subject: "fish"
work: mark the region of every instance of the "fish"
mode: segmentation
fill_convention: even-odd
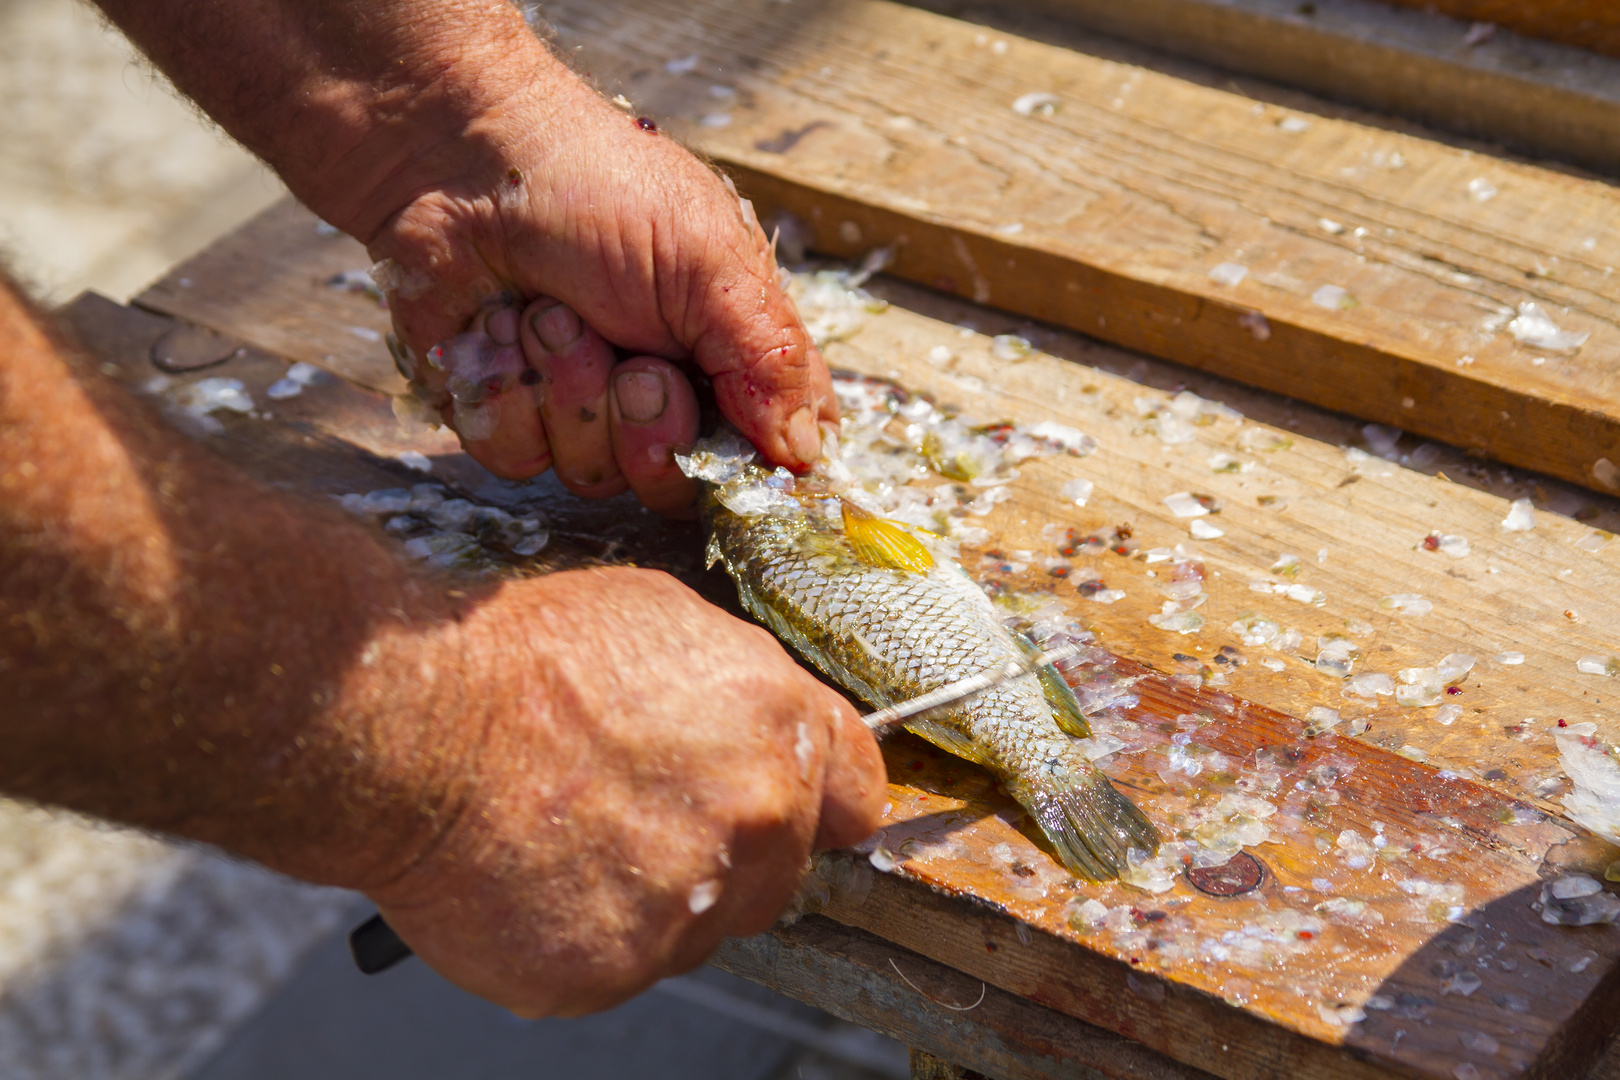
[[[823,460],[804,478],[759,464],[750,445],[735,433],[721,432],[676,458],[687,474],[703,481],[709,565],[721,564],[734,582],[743,608],[828,677],[875,708],[880,709],[1038,651],[1036,644],[1009,631],[989,598],[956,562],[949,543],[923,529],[884,518],[836,459],[836,438],[829,436]],[[910,732],[991,772],[1036,822],[1061,863],[1074,875],[1097,883],[1119,877],[1133,848],[1147,857],[1156,852],[1161,838],[1153,823],[1088,759],[1080,742],[1092,734],[1073,693],[1056,670],[1048,666],[1027,677],[1011,680],[959,706],[907,721]]]

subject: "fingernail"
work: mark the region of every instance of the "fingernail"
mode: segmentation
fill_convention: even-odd
[[[791,417],[788,424],[787,439],[789,449],[800,463],[807,465],[814,463],[820,457],[821,445],[821,436],[820,429],[812,409],[807,406],[799,409]]]
[[[485,331],[500,345],[515,345],[519,340],[519,312],[509,307],[492,312],[485,320]]]
[[[554,353],[564,350],[581,336],[582,326],[580,319],[568,306],[560,303],[535,315],[530,323],[545,349]]]
[[[614,379],[614,390],[621,417],[634,423],[645,424],[657,420],[664,412],[667,402],[667,390],[662,376],[653,372],[622,372]]]

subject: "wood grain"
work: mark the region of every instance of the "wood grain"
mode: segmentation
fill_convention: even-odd
[[[1204,81],[1233,90],[1228,72],[1251,76],[1423,125],[1434,131],[1455,133],[1536,156],[1595,169],[1612,176],[1620,173],[1620,60],[1501,29],[1485,41],[1471,43],[1472,24],[1428,11],[1395,7],[1378,0],[1227,0],[1035,0],[990,10],[967,0],[928,0],[918,6],[1040,41],[1068,45],[1078,27],[1212,66]],[[1105,55],[1109,43],[1088,37],[1073,43],[1081,50]],[[1267,88],[1250,84],[1240,90],[1265,95]]]
[[[1620,344],[1613,263],[1620,260],[1619,204],[1609,186],[1191,83],[1143,67],[1107,61],[875,0],[808,0],[786,15],[773,3],[679,5],[651,0],[599,5],[556,3],[546,10],[592,75],[661,115],[732,172],[763,211],[789,210],[809,224],[816,248],[845,255],[892,243],[900,276],[1151,353],[1478,450],[1505,461],[1592,485],[1597,460],[1620,461],[1620,387],[1608,358]],[[1540,303],[1563,328],[1593,335],[1576,354],[1549,354],[1519,345],[1504,327],[1520,303]],[[1010,105],[1031,91],[1056,95],[1056,114],[1019,116]],[[1237,286],[1216,285],[1209,271],[1228,261],[1248,268]],[[1343,305],[1325,308],[1313,300],[1325,285],[1345,289]],[[666,61],[697,55],[691,74],[668,74]],[[713,84],[734,87],[735,101],[717,107]],[[723,108],[726,127],[699,125]]]
[[[391,326],[386,307],[374,297],[333,281],[341,274],[365,271],[370,262],[361,246],[348,237],[319,226],[315,217],[289,197],[275,204],[192,259],[180,264],[133,301],[139,306],[192,322],[250,343],[264,351],[286,359],[312,363],[360,385],[385,393],[399,393],[405,388],[382,343]],[[332,320],[330,310],[319,309],[312,318],[307,297],[318,288],[328,290],[339,303],[342,320]]]
[[[727,940],[709,962],[719,968],[811,1004],[945,1060],[1001,1080],[1099,1080],[1208,1080],[1208,1074],[1177,1064],[1126,1039],[1008,993],[865,932],[812,915],[793,925],[750,938]]]

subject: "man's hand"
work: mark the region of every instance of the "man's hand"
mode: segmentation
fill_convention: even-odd
[[[171,0],[97,0],[101,7],[225,129],[267,160],[308,207],[363,242],[384,266],[395,322],[433,404],[457,425],[472,456],[501,476],[524,477],[554,466],[565,484],[581,494],[604,495],[630,488],[657,510],[690,513],[695,488],[669,463],[669,448],[694,436],[697,416],[687,379],[669,362],[692,363],[712,377],[721,410],[774,464],[795,467],[814,461],[820,450],[819,421],[837,418],[828,372],[784,293],[761,228],[717,176],[665,135],[610,105],[547,50],[508,0],[289,0],[199,6]],[[477,335],[450,345],[436,370],[427,354],[465,332]],[[503,293],[517,303],[515,312],[490,307]],[[635,357],[616,366],[613,347]]]
[[[605,1008],[703,960],[725,936],[763,931],[789,900],[812,848],[852,844],[874,828],[884,795],[884,770],[874,742],[849,704],[794,664],[768,634],[722,613],[662,573],[636,570],[578,571],[505,586],[435,637],[467,658],[460,671],[442,667],[472,712],[435,753],[453,780],[440,786],[450,799],[408,870],[368,889],[390,923],[423,959],[460,986],[525,1015],[573,1015]],[[405,640],[408,666],[422,662],[416,639]],[[387,659],[378,663],[378,677],[391,678]],[[408,711],[386,722],[415,724]]]
[[[498,475],[522,479],[554,466],[562,483],[583,496],[611,495],[630,487],[649,507],[671,513],[690,509],[696,488],[671,465],[669,448],[697,437],[697,406],[681,370],[657,359],[690,360],[711,376],[723,412],[775,462],[797,466],[814,460],[820,449],[819,422],[837,417],[826,369],[780,285],[766,239],[752,215],[712,172],[661,133],[643,127],[564,71],[509,103],[489,140],[497,159],[447,156],[459,168],[388,217],[368,246],[386,268],[396,332],[418,360],[414,371],[472,456]],[[641,355],[616,365],[611,345]],[[533,302],[489,305],[500,292]],[[465,329],[474,315],[473,333],[437,349]]]

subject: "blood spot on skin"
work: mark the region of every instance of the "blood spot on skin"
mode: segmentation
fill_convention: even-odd
[[[579,410],[579,416],[582,421],[587,422],[594,422],[597,418],[597,414],[585,406],[581,406]]]
[[[635,122],[638,127],[645,132],[656,133],[658,129],[656,122],[652,119],[648,117],[638,117]]]
[[[513,188],[521,187],[523,181],[523,177],[521,171],[514,167],[507,172],[506,176],[506,180],[509,186]]]

